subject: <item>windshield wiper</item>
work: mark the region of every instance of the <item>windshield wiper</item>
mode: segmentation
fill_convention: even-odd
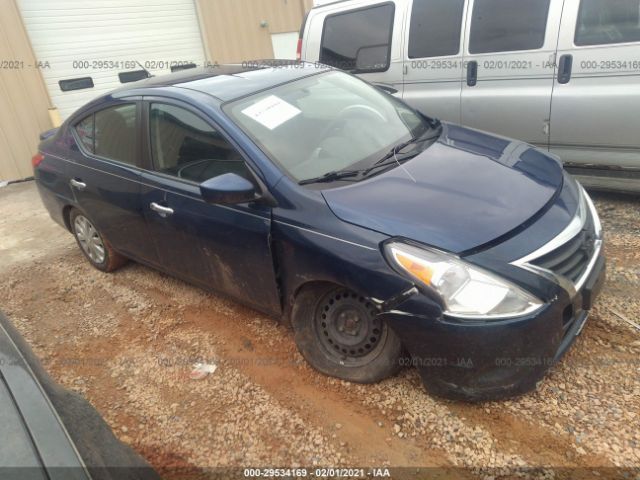
[[[306,185],[316,183],[329,182],[346,178],[354,177],[359,175],[363,171],[359,170],[337,170],[335,171],[331,171],[321,176],[307,179],[303,180],[298,183],[300,185]]]
[[[427,136],[419,136],[413,137],[409,140],[395,146],[382,158],[369,168],[356,170],[341,170],[331,171],[321,176],[307,179],[298,182],[299,185],[307,185],[317,183],[330,182],[342,179],[355,177],[361,175],[365,177],[373,170],[387,166],[395,165],[414,157],[420,153],[419,151],[414,155],[403,155],[402,159],[397,159],[398,152],[411,144],[420,144],[438,138],[442,132],[439,122],[435,128],[435,133]],[[391,157],[395,157],[393,161],[388,161]]]
[[[437,138],[441,135],[441,130],[437,129],[436,133],[425,137],[421,136],[414,137],[407,141],[395,146],[384,156],[370,167],[362,171],[364,177],[373,170],[379,168],[399,163],[401,161],[405,161],[417,156],[420,152],[415,153],[415,155],[411,155],[403,156],[399,161],[397,158],[398,152],[403,149],[412,144],[420,144]],[[394,161],[386,161],[393,157]]]

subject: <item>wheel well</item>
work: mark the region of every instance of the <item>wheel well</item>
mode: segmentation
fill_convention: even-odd
[[[68,205],[64,207],[63,212],[63,217],[66,228],[71,232],[72,231],[71,226],[70,219],[71,211],[72,211],[74,207],[70,205]]]

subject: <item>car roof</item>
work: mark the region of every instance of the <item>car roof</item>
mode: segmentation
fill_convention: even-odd
[[[321,72],[331,70],[327,66],[304,62],[275,60],[250,62],[246,64],[214,65],[185,70],[170,74],[153,77],[136,82],[120,88],[110,94],[117,96],[122,96],[139,90],[166,87],[174,87],[202,92],[212,96],[222,102],[233,100],[263,90]]]

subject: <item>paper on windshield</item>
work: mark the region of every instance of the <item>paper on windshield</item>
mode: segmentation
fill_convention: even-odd
[[[280,98],[274,95],[271,95],[249,107],[242,111],[242,113],[256,121],[271,130],[276,128],[297,115],[303,112],[299,109]]]

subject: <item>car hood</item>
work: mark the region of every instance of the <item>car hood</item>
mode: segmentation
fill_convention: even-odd
[[[439,140],[413,159],[394,169],[365,181],[334,189],[323,190],[322,194],[331,210],[341,220],[389,235],[408,238],[437,248],[456,253],[462,253],[482,246],[519,229],[544,212],[562,186],[563,170],[559,161],[530,145],[451,124],[443,124],[443,131]]]

